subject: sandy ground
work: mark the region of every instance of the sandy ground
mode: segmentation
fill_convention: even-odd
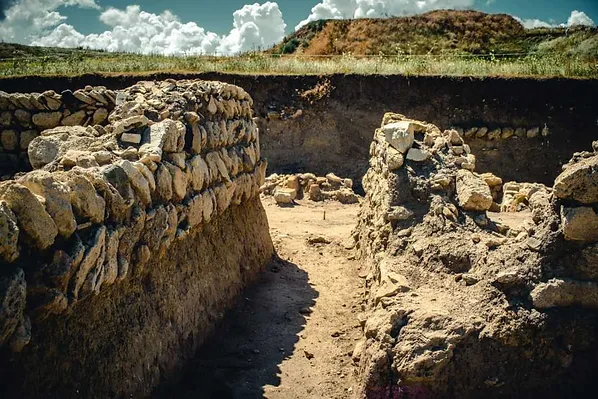
[[[355,388],[354,367],[351,356],[355,344],[361,335],[358,317],[363,290],[360,263],[354,260],[348,244],[351,232],[356,222],[359,205],[343,205],[332,202],[326,204],[301,201],[293,208],[279,208],[270,197],[262,200],[268,216],[272,238],[279,257],[272,261],[261,281],[245,293],[238,306],[228,313],[211,340],[205,344],[194,363],[189,366],[182,379],[166,396],[196,398],[347,398]],[[313,237],[323,238],[331,243],[313,243]]]

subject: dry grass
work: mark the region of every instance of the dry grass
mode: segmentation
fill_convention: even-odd
[[[417,55],[432,54],[436,55],[449,54],[529,54],[544,50],[556,55],[573,54],[598,59],[598,41],[590,39],[598,37],[598,29],[582,27],[567,29],[560,28],[527,30],[511,16],[503,14],[487,14],[475,11],[439,10],[416,16],[382,19],[368,19],[317,21],[307,25],[285,39],[282,43],[271,50],[273,52],[310,54],[315,55],[340,55],[349,53],[356,55],[389,55],[404,54]],[[559,45],[547,44],[559,38]]]
[[[26,58],[13,61],[0,61],[0,76],[27,76],[53,75],[70,76],[88,73],[109,73],[178,72],[215,72],[249,74],[280,74],[317,75],[338,73],[375,74],[428,75],[453,76],[526,76],[545,77],[598,78],[598,62],[574,57],[564,57],[536,55],[522,58],[468,57],[448,55],[419,57],[406,55],[390,57],[377,56],[371,57],[358,57],[349,55],[330,57],[286,57],[258,53],[235,57],[182,57],[148,56],[129,54],[115,54],[110,56],[96,57],[79,56],[63,59]]]

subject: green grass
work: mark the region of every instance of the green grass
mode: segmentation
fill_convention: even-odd
[[[149,55],[103,53],[101,56],[94,55],[76,54],[61,58],[51,57],[26,57],[9,60],[0,60],[0,76],[8,77],[13,76],[52,75],[71,76],[89,73],[117,74],[122,73],[165,72],[216,72],[246,74],[271,74],[316,75],[338,73],[424,75],[457,76],[474,76],[478,77],[501,76],[563,77],[572,78],[598,78],[598,61],[574,56],[563,56],[538,54],[516,58],[506,58],[447,55],[431,56],[391,56],[358,57],[354,56],[315,57],[281,56],[259,53],[235,57],[172,57]]]

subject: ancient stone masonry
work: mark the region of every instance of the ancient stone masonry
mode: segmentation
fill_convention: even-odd
[[[37,129],[35,137],[26,147],[33,170],[0,184],[0,347],[26,359],[33,353],[49,350],[41,344],[48,337],[39,335],[53,319],[85,317],[84,304],[96,297],[109,298],[150,273],[159,273],[151,268],[176,267],[192,276],[199,265],[190,260],[173,263],[170,251],[183,245],[193,247],[203,233],[208,239],[221,224],[220,220],[236,213],[230,208],[239,208],[246,212],[236,223],[239,237],[244,237],[244,230],[255,232],[244,242],[236,243],[223,235],[209,238],[229,249],[235,245],[248,252],[234,264],[222,264],[224,258],[205,247],[199,255],[224,271],[233,267],[225,279],[210,282],[207,274],[202,301],[191,305],[196,308],[214,302],[221,311],[245,283],[238,272],[247,273],[247,281],[262,267],[272,252],[265,219],[260,221],[259,188],[264,182],[266,163],[261,159],[258,132],[252,118],[252,98],[239,87],[215,82],[170,80],[162,82],[141,82],[119,93],[91,88],[73,93],[71,100],[80,111],[67,110],[65,94],[20,95],[0,96],[8,125]],[[136,381],[113,392],[130,393],[146,382],[145,391],[155,382],[155,375],[149,382],[138,375]],[[161,369],[169,359],[152,349],[147,354]],[[207,331],[209,325],[194,325],[185,319],[182,334],[191,334],[200,327]],[[117,331],[98,331],[114,343]],[[13,117],[26,107],[29,116],[14,121]],[[109,311],[126,315],[127,309]],[[85,367],[92,373],[94,365],[85,363]],[[178,287],[166,287],[175,293]]]
[[[264,196],[273,196],[278,205],[290,205],[297,199],[307,199],[317,202],[328,200],[333,200],[345,204],[354,204],[359,202],[359,198],[353,191],[353,180],[339,177],[333,173],[329,173],[324,177],[319,177],[311,173],[305,173],[296,175],[282,175],[274,174],[266,178],[264,185],[259,189]]]
[[[542,127],[533,127],[529,128],[521,127],[497,127],[493,128],[485,127],[469,127],[465,128],[461,127],[454,127],[453,130],[456,130],[461,136],[467,140],[472,139],[490,140],[491,141],[505,140],[513,138],[526,139],[545,138],[550,136],[551,132],[546,124]]]
[[[491,173],[475,174],[476,158],[457,130],[442,131],[433,125],[409,119],[399,114],[386,114],[370,148],[370,167],[362,183],[367,193],[354,235],[359,251],[373,265],[367,280],[367,307],[361,318],[365,337],[356,346],[353,356],[358,363],[361,386],[357,396],[366,398],[411,397],[419,398],[496,396],[536,397],[543,394],[553,397],[589,396],[596,377],[595,366],[598,344],[595,332],[598,327],[598,152],[577,153],[551,187],[532,183],[506,182]]]
[[[30,170],[29,160],[27,156],[27,150],[31,141],[43,131],[60,126],[101,126],[106,125],[108,115],[115,106],[116,98],[116,93],[103,87],[94,87],[88,86],[83,89],[74,91],[66,90],[59,94],[53,91],[47,91],[43,93],[16,93],[10,94],[0,91],[0,175],[4,176],[16,171]]]

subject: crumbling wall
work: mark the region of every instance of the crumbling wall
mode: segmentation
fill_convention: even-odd
[[[419,398],[496,396],[505,397],[588,397],[593,396],[598,345],[595,332],[598,327],[598,306],[596,213],[597,153],[578,153],[551,187],[535,184],[503,183],[497,175],[475,173],[477,159],[457,130],[442,131],[433,125],[408,119],[399,114],[386,114],[370,148],[370,166],[363,183],[367,194],[354,235],[363,258],[370,261],[372,268],[367,280],[368,290],[367,309],[362,318],[365,337],[356,346],[353,356],[359,363],[360,387],[358,398],[415,397]],[[513,206],[521,200],[525,201],[525,207]]]
[[[96,87],[87,86],[76,91],[66,90],[59,94],[51,90],[41,93],[15,93],[9,94],[0,90],[0,176],[5,176],[4,181],[17,171],[27,171],[31,169],[27,153],[30,142],[44,130],[62,126],[82,126],[105,125],[109,114],[114,107],[116,100],[116,92],[102,86]]]
[[[119,93],[107,125],[60,127],[43,131],[28,146],[29,159],[35,170],[0,184],[0,379],[4,390],[15,396],[39,396],[48,393],[62,397],[147,395],[151,388],[191,356],[238,293],[258,275],[273,252],[266,217],[259,199],[259,188],[264,182],[266,163],[261,159],[257,127],[252,119],[252,99],[241,88],[223,83],[171,80],[163,82],[141,82]]]

